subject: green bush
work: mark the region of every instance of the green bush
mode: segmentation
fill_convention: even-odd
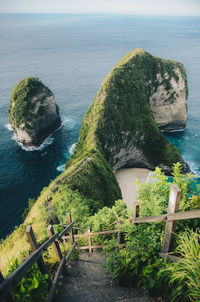
[[[179,244],[176,251],[182,259],[178,263],[174,263],[160,272],[159,274],[160,278],[167,279],[169,280],[169,284],[171,288],[171,302],[180,301],[200,301],[200,235],[199,230],[193,231],[188,229],[184,232],[178,235],[178,240]]]
[[[160,278],[160,271],[166,271],[170,273],[172,268],[172,264],[159,258],[158,254],[161,250],[163,239],[165,224],[164,222],[150,223],[146,223],[134,225],[128,221],[130,220],[124,217],[121,228],[126,244],[126,248],[119,250],[117,246],[117,240],[113,239],[109,242],[108,246],[104,251],[109,254],[106,266],[116,280],[134,285],[140,286],[150,291],[167,293],[169,286],[165,278]],[[175,183],[182,189],[182,195],[180,207],[181,211],[197,208],[199,201],[199,187],[194,175],[187,174],[185,175],[181,173],[181,165],[178,163],[173,166],[173,179],[165,176],[161,169],[156,168],[156,181],[152,184],[148,182],[141,184],[138,180],[138,198],[140,206],[140,216],[150,216],[159,215],[167,212],[170,187],[171,183]],[[199,224],[199,220],[194,219],[189,221],[181,221],[177,223],[176,234],[182,233],[185,228],[189,226],[195,229]],[[180,247],[174,251],[180,254]],[[196,243],[200,238],[196,239]],[[180,242],[176,242],[175,246]],[[180,283],[182,282],[180,278]],[[199,282],[197,278],[197,283]],[[189,297],[187,293],[187,298]],[[197,301],[193,299],[192,301]]]
[[[117,214],[121,222],[127,219],[127,210],[125,202],[122,200],[117,200],[112,208],[106,207],[98,211],[95,215],[90,217],[87,223],[88,226],[90,226],[93,232],[97,232],[109,230],[113,230],[118,228],[117,219],[115,215],[115,213]],[[99,235],[92,237],[93,239],[93,244],[105,244],[109,243],[110,240],[114,239],[118,235],[114,234],[110,234],[108,235]]]
[[[99,203],[98,202],[85,197],[77,191],[73,191],[71,190],[66,186],[62,186],[55,194],[53,197],[52,202],[52,215],[56,216],[60,222],[60,223],[65,224],[66,224],[66,212],[71,213],[72,221],[73,221],[78,225],[83,227],[88,220],[89,216],[90,216],[96,212],[99,207]]]
[[[112,272],[112,277],[120,282],[120,283],[143,287],[144,289],[149,290],[153,290],[159,292],[165,285],[157,276],[160,268],[164,268],[168,265],[166,261],[159,258],[158,253],[161,248],[161,237],[163,226],[161,223],[157,223],[149,225],[147,224],[135,226],[127,220],[122,226],[122,231],[125,236],[126,248],[118,250],[116,241],[111,241],[107,248],[105,250],[106,253],[109,253],[109,257],[106,265],[107,269]]]
[[[48,293],[48,275],[46,274],[42,275],[37,265],[38,264],[34,264],[24,276],[21,280],[16,287],[11,293],[14,300],[14,302],[41,302],[45,301]],[[8,275],[12,273],[20,264],[20,262],[16,259],[11,261],[10,262],[10,266],[8,271]]]

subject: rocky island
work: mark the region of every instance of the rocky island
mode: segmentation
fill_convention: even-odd
[[[22,144],[26,147],[32,148],[40,146],[44,139],[61,126],[61,121],[59,113],[59,109],[55,102],[54,96],[50,89],[43,84],[38,78],[28,77],[19,82],[14,88],[11,95],[11,99],[9,111],[9,120],[12,127],[14,131],[17,141]]]

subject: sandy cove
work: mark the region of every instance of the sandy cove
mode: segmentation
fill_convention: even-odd
[[[122,194],[122,196],[126,203],[127,207],[128,210],[132,210],[132,206],[135,199],[136,201],[137,192],[136,183],[136,179],[138,179],[142,181],[142,182],[146,181],[151,171],[147,169],[143,168],[124,168],[119,170],[118,170],[115,175],[120,187]]]

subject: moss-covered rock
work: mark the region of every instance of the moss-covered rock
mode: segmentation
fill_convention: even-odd
[[[165,60],[155,57],[140,49],[136,49],[124,57],[114,68],[108,75],[103,82],[92,104],[82,120],[79,139],[74,153],[66,164],[66,170],[57,178],[57,185],[67,184],[71,189],[80,191],[84,195],[95,200],[101,200],[101,205],[106,204],[110,204],[115,200],[121,197],[121,194],[113,172],[123,167],[141,167],[148,168],[152,170],[157,166],[161,168],[166,172],[170,174],[173,163],[181,162],[183,166],[183,170],[187,171],[188,167],[182,158],[177,148],[170,143],[163,135],[156,123],[151,108],[150,99],[155,90],[160,84],[157,77],[163,75],[164,79],[161,84],[165,86],[165,90],[170,89],[170,93],[173,88],[171,85],[172,79],[176,78],[178,84],[177,71],[177,67],[185,81],[185,94],[187,94],[187,84],[186,77],[183,65],[177,62]],[[165,102],[170,102],[167,98]]]
[[[28,77],[19,82],[14,88],[11,95],[11,99],[9,111],[9,120],[15,133],[17,140],[25,146],[28,147],[33,147],[38,146],[42,143],[45,138],[61,125],[61,121],[59,113],[59,109],[55,102],[53,94],[50,89],[43,84],[38,78]]]
[[[170,173],[172,164],[178,161],[182,163],[185,170],[187,170],[187,166],[181,157],[176,147],[169,143],[160,131],[156,123],[151,110],[150,99],[156,89],[160,84],[158,81],[158,75],[165,77],[161,84],[165,86],[165,90],[172,90],[171,79],[176,78],[178,84],[177,71],[177,67],[185,81],[185,94],[187,94],[187,86],[186,75],[182,64],[174,61],[165,60],[155,57],[140,49],[136,49],[125,56],[120,61],[108,75],[103,82],[91,106],[83,119],[78,143],[76,148],[76,152],[69,162],[74,161],[90,150],[98,150],[115,171],[122,167],[141,167],[153,169],[157,166],[161,167],[165,172]],[[165,102],[170,102],[167,98]]]

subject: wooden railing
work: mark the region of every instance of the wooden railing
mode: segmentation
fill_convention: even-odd
[[[47,231],[49,239],[40,246],[38,246],[34,233],[31,226],[27,226],[26,233],[32,250],[32,254],[12,273],[4,279],[0,272],[0,300],[3,301],[9,302],[13,301],[10,292],[20,281],[29,269],[37,262],[38,266],[40,269],[42,274],[47,273],[47,269],[43,260],[42,255],[47,249],[51,244],[56,255],[58,262],[60,262],[59,266],[52,283],[49,279],[49,286],[50,290],[46,301],[49,302],[53,301],[56,289],[57,282],[60,274],[64,265],[69,259],[76,245],[76,242],[74,242],[73,232],[73,228],[74,222],[71,222],[71,217],[69,213],[66,216],[68,225],[59,233],[55,233],[52,225],[48,227]],[[58,241],[67,233],[69,233],[70,243],[73,245],[67,257],[63,257]]]
[[[188,219],[200,218],[200,210],[194,210],[182,212],[178,212],[179,210],[180,203],[181,197],[181,191],[177,185],[173,184],[171,186],[168,207],[168,213],[163,215],[155,216],[143,217],[139,217],[139,206],[138,202],[134,202],[134,216],[131,220],[132,223],[137,224],[143,223],[160,222],[166,222],[165,229],[164,238],[162,248],[160,254],[159,252],[159,256],[163,258],[167,258],[172,261],[174,262],[178,262],[181,258],[168,254],[172,251],[173,237],[175,233],[176,225],[176,221],[178,221]]]
[[[110,230],[95,232],[91,232],[91,227],[88,227],[88,231],[86,233],[74,235],[74,238],[78,239],[79,238],[84,237],[88,238],[88,245],[86,246],[79,246],[79,249],[82,250],[88,250],[90,254],[96,249],[101,249],[106,247],[108,245],[93,245],[92,243],[92,239],[91,237],[99,235],[103,235],[116,234],[118,235],[118,247],[121,248],[126,246],[126,244],[125,243],[121,243],[121,235],[122,235],[119,228],[114,230]],[[69,238],[69,236],[64,236],[63,238],[64,240]]]
[[[118,228],[114,230],[105,230],[97,232],[92,232],[91,228],[89,225],[87,229],[80,229],[75,227],[75,229],[82,230],[80,231],[85,231],[85,233],[79,234],[74,235],[74,238],[78,239],[82,237],[83,238],[84,237],[88,238],[88,245],[86,246],[79,246],[79,249],[82,250],[88,250],[90,254],[94,251],[92,250],[101,249],[107,247],[107,245],[93,245],[92,241],[92,237],[102,235],[106,235],[117,234],[118,246],[120,248],[122,248],[126,246],[126,244],[124,243],[122,243],[122,234],[120,229],[121,227],[121,221],[115,210],[113,211],[115,216],[116,216],[116,220],[109,226],[116,224]],[[63,236],[62,239],[65,240],[71,238],[68,236]]]

